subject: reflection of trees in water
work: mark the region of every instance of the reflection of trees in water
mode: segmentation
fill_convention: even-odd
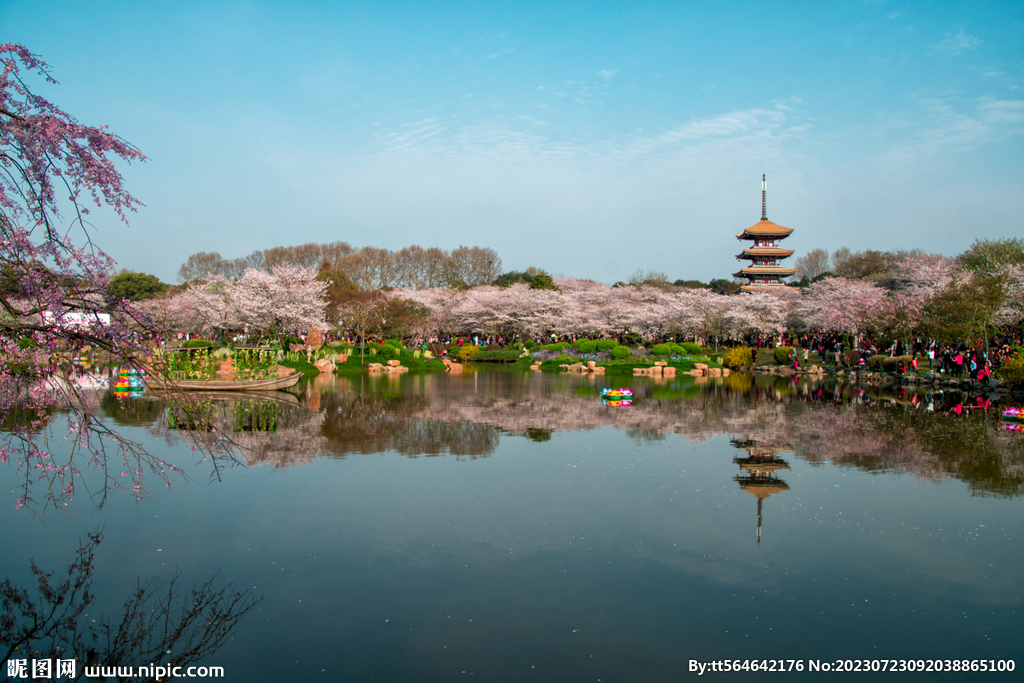
[[[96,596],[92,590],[95,552],[103,536],[96,532],[78,550],[75,559],[63,574],[42,572],[32,561],[31,566],[37,585],[36,591],[19,588],[8,578],[0,584],[0,646],[7,646],[6,660],[28,660],[24,663],[31,668],[32,659],[69,660],[77,659],[74,680],[82,679],[87,667],[139,667],[153,662],[163,666],[187,666],[213,654],[224,644],[237,624],[260,600],[250,590],[236,591],[230,585],[215,589],[214,579],[186,590],[181,586],[177,574],[166,586],[141,581],[124,602],[120,621],[111,621],[104,617],[88,618]],[[56,663],[51,661],[53,678],[59,678]],[[136,677],[140,680],[157,680],[152,677]]]
[[[301,405],[280,404],[276,412],[275,431],[231,431],[236,412],[229,401],[219,402],[213,420],[243,453],[249,464],[270,464],[281,467],[310,463],[322,455],[345,456],[351,454],[370,454],[392,451],[409,457],[451,455],[474,458],[490,456],[499,442],[499,432],[494,426],[466,421],[441,421],[421,416],[430,400],[423,395],[322,393],[316,390],[307,393]]]
[[[233,433],[234,442],[247,448],[247,461],[282,466],[310,462],[321,454],[397,452],[407,456],[452,454],[479,458],[493,453],[501,433],[521,435],[535,441],[548,441],[555,432],[586,430],[612,426],[639,442],[659,440],[672,433],[696,443],[710,435],[727,434],[764,444],[791,444],[798,456],[812,463],[831,462],[870,471],[897,471],[936,481],[952,476],[966,480],[974,491],[1015,496],[1024,484],[1024,438],[1000,430],[982,413],[959,417],[927,411],[928,404],[939,410],[964,398],[950,395],[920,397],[862,390],[849,385],[825,386],[777,378],[754,379],[740,374],[707,383],[695,395],[688,379],[666,384],[634,383],[635,401],[631,407],[617,408],[602,406],[594,379],[505,372],[479,372],[463,377],[429,376],[400,381],[359,382],[339,379],[337,385],[312,385],[303,405],[282,406],[276,434]]]
[[[321,398],[327,416],[321,429],[331,455],[342,456],[352,453],[366,454],[393,451],[411,457],[450,454],[475,458],[489,456],[497,446],[499,438],[497,429],[490,425],[465,420],[445,421],[421,417],[430,401],[423,395],[388,395],[372,394],[360,396],[348,396],[340,394],[328,394]]]
[[[1024,490],[1024,438],[1002,430],[980,410],[971,415],[955,417],[926,409],[942,410],[966,399],[954,394],[915,397],[877,390],[867,392],[850,385],[823,386],[773,377],[756,382],[741,373],[704,386],[699,396],[691,400],[657,398],[673,393],[660,385],[637,384],[634,404],[627,408],[604,408],[596,398],[578,395],[578,385],[566,384],[568,391],[552,392],[550,384],[525,389],[497,372],[493,381],[484,385],[485,372],[472,391],[440,392],[424,407],[424,414],[440,421],[465,421],[493,425],[505,432],[526,435],[614,426],[638,441],[655,440],[671,433],[696,442],[715,434],[735,434],[762,444],[791,444],[799,456],[813,463],[828,461],[869,471],[896,471],[935,481],[951,476],[965,480],[974,492],[1013,496]]]

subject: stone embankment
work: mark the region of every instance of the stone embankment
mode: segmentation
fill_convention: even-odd
[[[400,360],[389,360],[384,364],[373,362],[368,365],[368,370],[370,374],[398,374],[408,372],[409,368],[401,365]]]
[[[457,363],[446,357],[442,357],[441,359],[445,367],[445,371],[450,373],[459,374],[463,373],[463,366],[459,363]]]
[[[605,375],[605,368],[597,366],[596,361],[589,361],[585,364],[581,362],[570,364],[563,364],[559,366],[561,371],[571,373],[580,374]],[[538,362],[531,365],[531,370],[540,371],[540,363]]]

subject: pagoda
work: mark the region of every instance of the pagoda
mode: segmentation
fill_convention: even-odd
[[[781,240],[789,236],[792,230],[769,221],[766,214],[766,179],[762,175],[762,215],[760,221],[736,236],[740,240],[748,240],[753,243],[745,248],[736,258],[751,261],[750,265],[733,274],[734,278],[745,278],[749,282],[740,289],[754,292],[784,286],[783,278],[796,274],[796,269],[786,268],[778,263],[792,255],[795,251],[781,248],[779,244]]]
[[[747,458],[736,457],[732,461],[739,466],[743,473],[733,478],[743,490],[754,495],[757,500],[757,543],[761,542],[762,513],[763,501],[771,495],[789,490],[789,486],[782,480],[777,478],[777,472],[790,469],[788,463],[779,457],[779,450],[792,450],[792,445],[769,442],[761,442],[751,439],[742,441],[733,439],[732,445],[749,453]]]

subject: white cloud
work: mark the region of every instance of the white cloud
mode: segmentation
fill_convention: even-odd
[[[597,75],[601,76],[607,81],[609,81],[618,73],[618,69],[613,69],[611,70],[602,70],[597,72]]]
[[[984,43],[983,41],[975,36],[960,31],[955,35],[947,33],[942,41],[931,46],[932,52],[946,54],[951,56],[960,54],[964,50],[975,49]]]

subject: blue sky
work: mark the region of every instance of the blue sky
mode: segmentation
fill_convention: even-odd
[[[977,239],[1024,235],[1024,2],[541,2],[253,2],[95,3],[0,0],[0,41],[20,42],[49,62],[61,86],[36,88],[85,123],[107,124],[151,158],[146,164],[124,168],[131,189],[146,205],[125,229],[103,213],[96,214],[97,241],[124,267],[155,274],[170,282],[189,253],[214,250],[229,258],[272,246],[340,240],[379,247],[480,245],[496,249],[508,270],[537,266],[555,274],[614,282],[642,268],[685,279],[727,277],[736,270],[737,233],[760,218],[760,174],[768,174],[768,218],[795,230],[785,245],[797,250],[918,248],[953,255]]]

